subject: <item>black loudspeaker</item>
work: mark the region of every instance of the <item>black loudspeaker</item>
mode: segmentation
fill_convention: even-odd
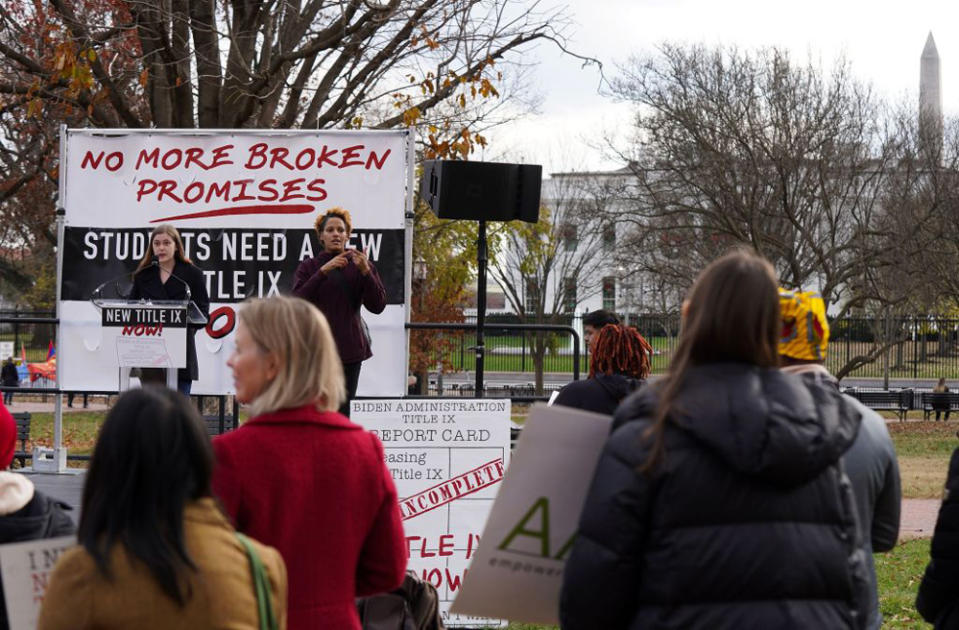
[[[424,161],[420,194],[439,218],[498,221],[520,220],[533,223],[538,221],[542,172],[542,165],[533,165],[447,160]]]

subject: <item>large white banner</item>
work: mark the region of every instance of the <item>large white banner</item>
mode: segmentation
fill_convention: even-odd
[[[447,626],[488,627],[500,625],[496,620],[449,613],[449,608],[461,585],[470,561],[480,547],[480,536],[509,462],[511,402],[507,399],[353,400],[350,418],[375,433],[383,444],[386,463],[397,487],[409,555],[408,566],[437,588],[444,622]]]
[[[387,307],[379,316],[363,311],[373,339],[373,358],[364,363],[358,390],[359,396],[398,396],[406,394],[407,354],[405,329],[407,274],[405,216],[411,168],[408,131],[337,131],[197,130],[67,130],[62,141],[65,149],[61,177],[61,206],[66,210],[60,290],[61,347],[57,348],[61,388],[72,390],[116,390],[118,383],[115,349],[104,343],[98,310],[89,300],[94,289],[106,281],[109,290],[121,295],[148,245],[148,235],[156,224],[171,223],[181,232],[187,254],[204,273],[210,300],[210,322],[196,337],[200,379],[192,387],[196,394],[233,394],[232,379],[225,363],[232,350],[236,307],[246,298],[290,293],[296,266],[319,250],[312,224],[317,214],[333,206],[345,207],[352,214],[354,230],[350,245],[367,251],[386,287]]]

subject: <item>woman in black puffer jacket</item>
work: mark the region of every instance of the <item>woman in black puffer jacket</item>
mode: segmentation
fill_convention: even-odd
[[[698,278],[684,307],[683,331],[667,376],[626,399],[615,414],[614,428],[598,464],[581,519],[578,535],[565,569],[561,605],[562,627],[567,630],[592,629],[722,628],[726,629],[862,628],[868,586],[850,487],[838,460],[855,438],[861,416],[838,392],[776,370],[779,323],[777,277],[768,262],[751,254],[733,253],[709,265]]]

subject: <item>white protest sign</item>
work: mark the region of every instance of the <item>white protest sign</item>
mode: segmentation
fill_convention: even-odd
[[[548,406],[541,403],[533,406],[515,449],[514,457],[482,534],[483,544],[469,566],[469,573],[451,608],[452,613],[492,617],[541,624],[559,624],[559,599],[563,571],[598,459],[609,433],[611,418],[562,406]]]
[[[0,361],[5,360],[8,358],[13,356],[14,350],[14,342],[10,341],[4,341],[0,343]]]
[[[49,578],[61,553],[77,544],[75,535],[0,545],[0,573],[2,577],[4,596],[10,630],[35,630],[39,615],[40,608],[48,583]]]
[[[118,387],[117,349],[90,298],[96,288],[103,286],[102,298],[122,298],[129,294],[132,274],[148,249],[149,232],[160,223],[171,223],[179,230],[186,254],[202,272],[210,301],[209,322],[195,334],[199,379],[193,386],[193,394],[233,394],[233,381],[225,362],[232,352],[237,310],[245,298],[290,294],[298,264],[320,252],[313,220],[334,205],[350,211],[353,225],[349,246],[367,251],[386,289],[386,308],[379,315],[363,310],[373,341],[373,357],[364,363],[357,393],[367,396],[397,396],[405,393],[407,368],[406,303],[408,272],[406,213],[413,169],[410,131],[246,130],[135,130],[69,129],[62,136],[60,202],[65,210],[59,292],[60,345],[57,349],[60,387],[78,391],[106,391]],[[126,326],[117,334],[130,336],[135,327]]]
[[[409,555],[408,567],[437,588],[444,623],[448,626],[488,627],[498,625],[495,620],[449,614],[449,606],[461,586],[469,561],[477,551],[482,530],[510,459],[510,401],[506,399],[431,399],[427,400],[354,400],[351,404],[351,419],[377,435],[383,444],[385,460],[397,487]]]

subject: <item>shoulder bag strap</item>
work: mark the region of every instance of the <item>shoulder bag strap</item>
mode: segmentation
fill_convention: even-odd
[[[255,549],[249,539],[241,533],[236,532],[236,537],[245,549],[249,559],[258,606],[259,630],[278,630],[278,624],[274,613],[270,596],[270,585],[267,573]]]

